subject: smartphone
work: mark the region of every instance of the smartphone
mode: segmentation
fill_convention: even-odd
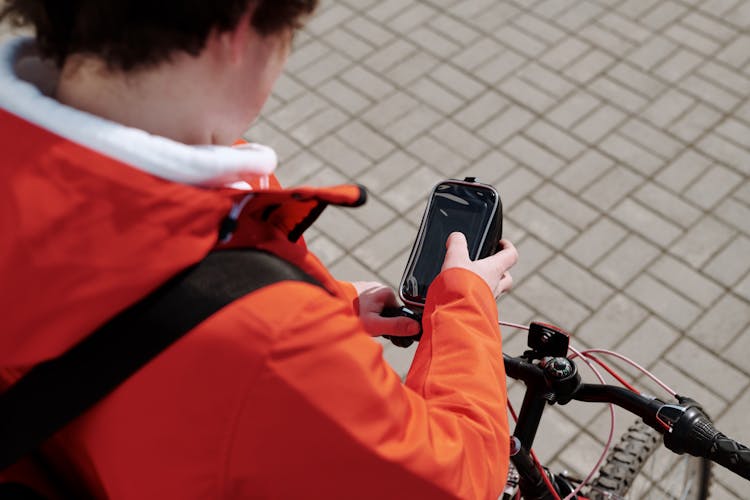
[[[440,271],[446,254],[446,241],[451,232],[461,232],[466,236],[470,259],[476,260],[493,254],[498,251],[502,230],[502,206],[499,194],[495,188],[489,185],[477,182],[474,178],[468,177],[462,181],[452,179],[438,183],[431,192],[412,251],[399,287],[399,294],[402,301],[413,308],[424,308],[428,288]]]

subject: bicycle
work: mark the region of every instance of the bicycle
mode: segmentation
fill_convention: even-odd
[[[568,334],[555,326],[534,322],[527,327],[501,321],[501,325],[528,330],[528,350],[518,357],[503,354],[507,377],[521,381],[527,386],[519,415],[510,409],[517,422],[511,440],[511,466],[502,499],[584,499],[597,500],[626,498],[634,483],[644,488],[635,498],[662,498],[699,499],[708,498],[712,462],[723,466],[750,481],[750,449],[718,432],[697,401],[677,394],[636,363],[616,353],[595,349],[579,352],[571,347]],[[584,480],[565,473],[554,473],[540,463],[531,449],[546,406],[554,404],[563,405],[573,401],[607,403],[616,405],[643,419],[629,428],[601,466],[607,448],[590,474]],[[602,355],[613,355],[631,364],[648,375],[676,399],[672,402],[642,395],[598,357]],[[688,454],[678,466],[670,463],[650,477],[643,466],[660,445],[663,437],[664,446],[678,455]],[[577,356],[593,368],[601,384],[583,383],[574,360]],[[593,363],[597,363],[621,383],[623,387],[606,384]],[[676,480],[675,491],[667,491],[668,480]],[[614,425],[614,411],[611,405],[612,429]]]

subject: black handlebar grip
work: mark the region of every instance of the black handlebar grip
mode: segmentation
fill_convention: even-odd
[[[674,425],[671,432],[664,433],[664,442],[665,446],[676,453],[681,454],[686,452],[694,456],[706,458],[728,469],[746,479],[750,480],[750,450],[744,445],[733,440],[717,430],[706,416],[697,407],[689,407]]]
[[[723,466],[742,477],[746,479],[750,480],[750,449],[744,445],[730,438],[719,432],[713,439],[707,458]]]
[[[384,317],[394,317],[403,316],[408,317],[418,322],[420,326],[419,333],[413,336],[403,336],[383,335],[383,337],[391,341],[395,345],[399,347],[406,348],[410,346],[414,342],[420,340],[422,335],[421,318],[421,314],[415,312],[405,307],[386,307],[381,311],[380,315]]]

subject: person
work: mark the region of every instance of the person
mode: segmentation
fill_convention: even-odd
[[[55,471],[85,495],[97,498],[496,498],[505,483],[509,458],[505,379],[495,297],[512,286],[509,270],[518,256],[509,240],[495,256],[471,262],[463,235],[451,234],[442,271],[429,290],[424,317],[424,334],[404,383],[384,360],[376,335],[412,335],[418,326],[408,318],[384,318],[378,313],[397,302],[392,290],[378,283],[346,283],[336,280],[306,247],[301,234],[325,205],[356,206],[365,195],[359,186],[281,188],[273,175],[277,156],[266,146],[235,142],[258,115],[285,63],[294,33],[315,8],[316,0],[245,0],[185,1],[89,0],[69,1],[7,0],[1,16],[34,26],[35,38],[14,37],[0,48],[0,263],[3,311],[0,332],[0,380],[7,387],[31,366],[62,353],[106,321],[215,249],[256,248],[271,252],[299,267],[323,286],[287,281],[267,286],[232,303],[211,316],[46,443],[40,452]],[[21,463],[4,477],[27,471]]]

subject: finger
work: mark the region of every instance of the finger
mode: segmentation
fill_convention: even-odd
[[[518,259],[518,252],[515,246],[508,240],[501,240],[501,244],[503,245],[502,250],[497,253],[482,260],[493,267],[498,270],[498,274],[502,274],[516,264]]]
[[[368,325],[367,330],[374,336],[382,335],[405,336],[412,336],[418,334],[420,329],[419,323],[412,319],[405,317],[383,317],[376,314],[368,315],[367,321]]]
[[[499,281],[495,291],[495,295],[496,297],[506,292],[511,290],[513,283],[513,279],[510,273],[506,272]]]
[[[372,303],[378,311],[385,307],[390,307],[399,305],[396,295],[393,289],[387,286],[379,285],[379,287],[366,291],[368,302]]]
[[[454,232],[449,235],[446,244],[446,254],[442,268],[445,269],[452,267],[465,267],[470,261],[466,239],[463,233],[458,232]]]

